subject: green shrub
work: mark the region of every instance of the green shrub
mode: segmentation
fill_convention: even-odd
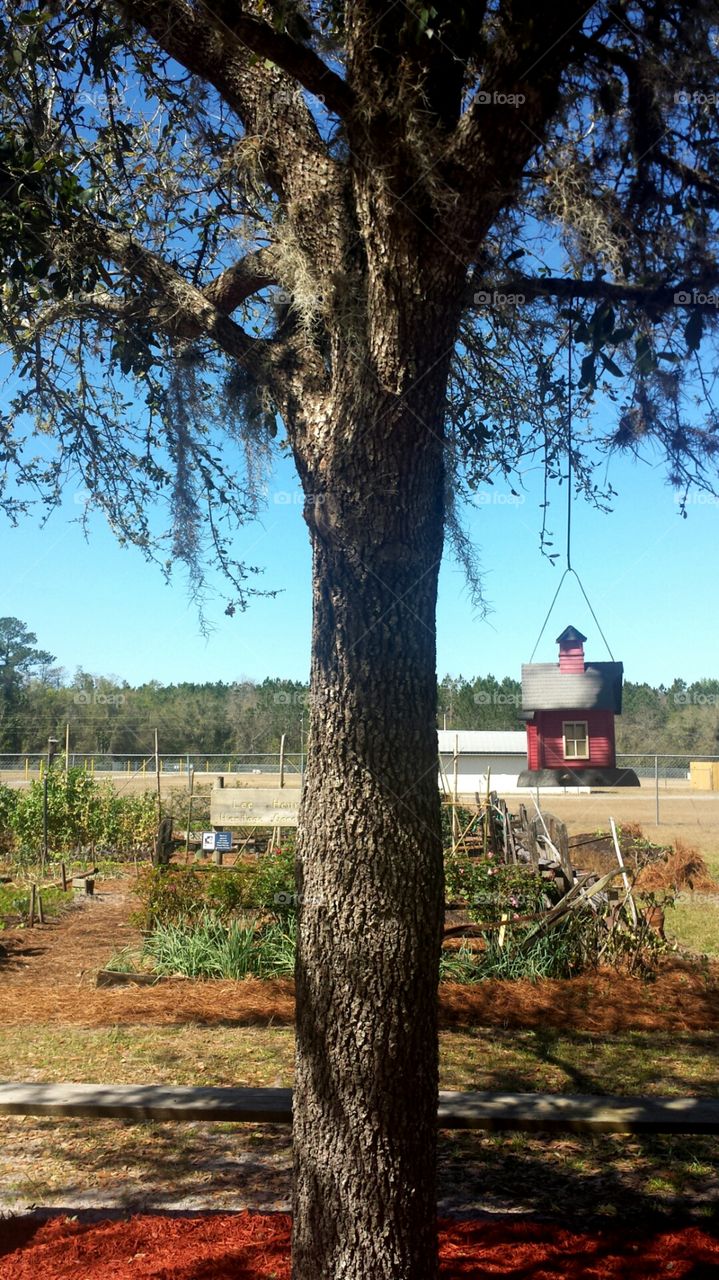
[[[492,857],[471,857],[460,852],[454,855],[448,853],[445,858],[445,893],[448,901],[457,900],[466,903],[471,919],[481,923],[499,921],[504,913],[509,914],[510,918],[537,913],[546,907],[547,887],[539,874],[527,866],[515,864],[506,865],[499,863]]]
[[[116,854],[129,852],[151,844],[156,826],[156,800],[150,792],[137,796],[125,796],[118,792],[110,781],[99,783],[84,768],[76,767],[65,773],[53,768],[47,775],[48,840],[52,851],[63,852],[82,846],[111,849]],[[22,854],[25,850],[37,854],[42,846],[45,781],[35,779],[27,790],[15,793],[17,799],[0,798],[0,830],[11,833],[13,851]]]
[[[131,915],[131,922],[144,930],[175,923],[179,920],[192,921],[200,916],[206,905],[201,874],[190,869],[170,866],[166,868],[147,867],[139,877],[134,891],[140,902],[140,907]]]
[[[270,849],[258,859],[256,873],[253,885],[253,905],[259,910],[272,915],[279,921],[284,921],[296,914],[295,883],[295,854],[294,839],[290,837],[281,849]]]

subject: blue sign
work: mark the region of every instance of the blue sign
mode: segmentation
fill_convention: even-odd
[[[217,831],[215,834],[215,851],[229,852],[232,848],[232,831]]]

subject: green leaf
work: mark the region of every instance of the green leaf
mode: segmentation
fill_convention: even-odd
[[[595,356],[589,353],[582,361],[581,366],[581,377],[579,387],[594,386],[596,381]]]
[[[703,333],[703,316],[700,310],[694,310],[691,314],[684,329],[684,336],[687,346],[687,352],[690,353],[697,350],[700,345]]]
[[[604,368],[608,372],[617,377],[623,377],[623,372],[614,361],[603,353],[600,353]]]

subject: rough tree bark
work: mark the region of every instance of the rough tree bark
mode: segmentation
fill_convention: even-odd
[[[297,963],[297,1032],[293,1270],[294,1280],[432,1280],[436,1275],[437,984],[443,908],[443,874],[437,777],[435,603],[442,544],[444,493],[442,409],[446,375],[446,336],[434,331],[435,356],[404,397],[369,388],[356,371],[347,370],[347,391],[336,394],[334,411],[342,427],[324,449],[321,466],[304,472],[306,515],[313,543],[313,597],[312,722],[299,851],[300,939]]]

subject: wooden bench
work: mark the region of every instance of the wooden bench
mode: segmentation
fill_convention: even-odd
[[[578,1096],[540,1093],[444,1092],[439,1095],[438,1124],[441,1128],[549,1132],[705,1134],[719,1134],[719,1098]],[[223,1121],[292,1124],[292,1093],[290,1089],[168,1086],[0,1083],[0,1114],[118,1118],[133,1121]]]

